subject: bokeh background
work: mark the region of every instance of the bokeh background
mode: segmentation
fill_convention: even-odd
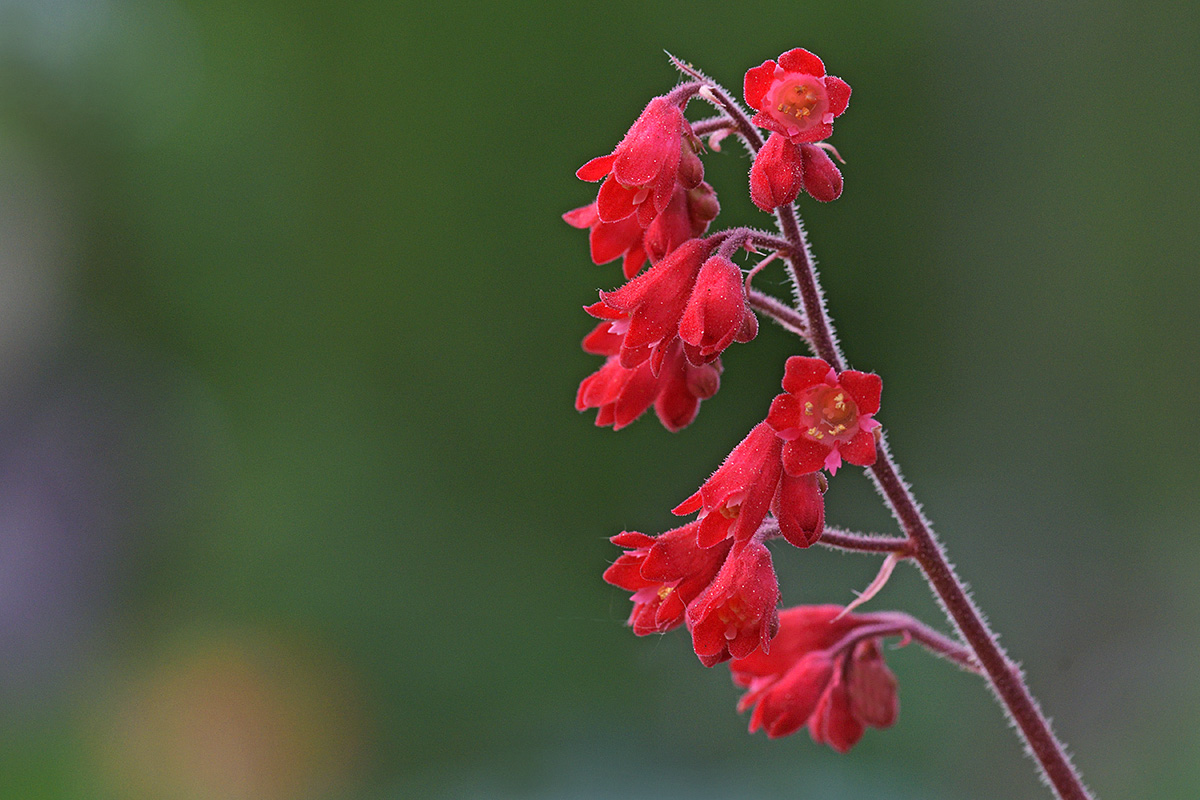
[[[650,96],[674,85],[664,48],[738,89],[745,69],[798,44],[815,50],[855,91],[833,139],[847,160],[845,196],[828,207],[800,200],[850,362],[885,376],[883,420],[895,451],[960,567],[1100,797],[1195,798],[1200,792],[1200,499],[1199,180],[1200,6],[1167,2],[893,2],[321,3],[274,0],[0,0],[0,797],[25,798],[990,798],[1048,797],[981,682],[908,647],[888,656],[901,682],[901,722],[841,757],[808,741],[747,736],[725,668],[702,669],[681,633],[637,640],[624,627],[628,596],[599,580],[616,551],[605,538],[625,527],[655,532],[765,411],[795,342],[773,326],[727,355],[724,387],[683,435],[668,435],[651,417],[616,435],[572,410],[574,386],[598,364],[577,347],[591,323],[579,307],[620,282],[617,267],[590,264],[585,239],[558,216],[594,196],[572,171],[613,146]],[[777,549],[785,602],[846,602],[875,572],[872,558]],[[746,157],[733,142],[705,162],[728,224],[766,224],[745,196]],[[864,478],[847,470],[828,494],[831,520],[860,530],[895,531]],[[918,574],[904,567],[872,606],[899,606],[945,628]],[[762,274],[759,287],[787,294],[778,270]]]

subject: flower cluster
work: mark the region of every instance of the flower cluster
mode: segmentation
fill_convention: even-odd
[[[779,614],[779,630],[770,652],[760,650],[730,663],[734,683],[747,690],[737,706],[740,712],[754,706],[749,725],[751,733],[763,728],[771,738],[789,735],[807,724],[813,740],[845,753],[861,739],[866,727],[887,728],[895,722],[898,712],[897,681],[882,659],[877,637],[855,638],[856,631],[872,626],[868,617],[845,613],[838,605],[792,607]]]
[[[707,666],[730,661],[735,682],[747,690],[740,707],[754,707],[749,728],[780,737],[807,724],[815,739],[844,752],[861,737],[865,726],[887,727],[896,717],[895,681],[880,657],[877,627],[857,637],[873,620],[829,605],[779,610],[780,590],[767,541],[777,537],[801,549],[812,545],[824,535],[826,477],[846,462],[867,467],[875,461],[881,382],[877,375],[834,368],[821,358],[791,357],[787,362],[781,388],[765,419],[753,428],[702,486],[673,510],[695,519],[656,536],[626,530],[610,539],[624,551],[603,575],[607,582],[631,592],[630,627],[640,636],[686,627],[698,659]],[[588,230],[592,260],[599,264],[621,259],[626,282],[584,309],[601,321],[583,341],[584,351],[605,357],[605,363],[579,385],[576,409],[597,409],[596,424],[623,428],[653,406],[663,426],[674,432],[693,422],[701,402],[713,396],[720,385],[723,353],[735,342],[751,342],[759,330],[746,282],[731,258],[740,247],[755,252],[756,232],[744,228],[705,235],[719,208],[713,191],[703,180],[699,140],[683,112],[692,96],[715,100],[699,80],[651,101],[611,154],[591,160],[576,173],[582,180],[602,182],[594,202],[563,215],[571,226]],[[850,89],[809,52],[797,48],[747,72],[745,101],[758,112],[752,122],[772,132],[755,158],[750,175],[751,200],[765,211],[791,204],[802,190],[826,203],[841,195],[842,178],[823,141],[848,103]],[[713,140],[737,128],[733,120],[723,134],[718,124]]]
[[[622,257],[625,278],[634,277],[648,258],[655,263],[685,241],[702,235],[720,210],[714,190],[703,180],[703,165],[698,155],[701,145],[685,118],[679,101],[657,96],[650,102],[611,155],[594,158],[578,170],[577,177],[588,182],[602,181],[595,203],[567,212],[563,218],[574,227],[589,229],[592,260],[599,265]]]
[[[823,146],[811,144],[831,135],[833,119],[846,111],[851,91],[849,85],[837,77],[826,75],[823,62],[811,52],[799,48],[783,53],[777,61],[769,60],[747,72],[744,85],[746,102],[758,112],[751,121],[772,132],[756,159],[750,173],[751,196],[757,206],[766,212],[792,203],[802,189],[821,202],[830,202],[840,196],[843,185],[842,175]]]

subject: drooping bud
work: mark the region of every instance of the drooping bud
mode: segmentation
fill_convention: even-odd
[[[770,212],[779,207],[792,203],[804,186],[804,170],[800,151],[784,134],[772,133],[756,157],[750,171],[750,189],[752,201],[762,210]]]
[[[799,147],[803,162],[803,177],[804,189],[815,199],[821,202],[831,202],[839,197],[843,188],[843,178],[841,172],[823,148],[808,143]]]

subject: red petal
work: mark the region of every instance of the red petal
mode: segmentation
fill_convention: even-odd
[[[595,158],[591,160],[577,170],[576,174],[579,179],[590,182],[594,182],[600,180],[610,173],[615,158],[614,154]]]
[[[635,188],[628,188],[614,179],[610,178],[601,185],[597,198],[597,208],[600,219],[606,222],[617,222],[633,214],[638,209],[633,200],[639,190]]]
[[[605,320],[614,321],[623,318],[626,314],[626,312],[612,307],[606,303],[605,298],[589,306],[584,307],[585,312],[594,317]],[[602,298],[607,294],[612,294],[601,292]]]
[[[591,354],[609,356],[616,355],[619,351],[622,337],[610,332],[611,323],[605,321],[596,326],[582,341],[583,350]]]
[[[613,405],[614,417],[613,429],[618,430],[632,423],[648,408],[655,398],[658,390],[658,381],[651,373],[646,364],[637,369],[636,373],[631,377]]]
[[[796,48],[783,53],[778,59],[780,67],[788,71],[820,77],[826,75],[824,65],[820,58],[805,49]]]
[[[787,474],[794,477],[818,471],[824,466],[825,460],[831,448],[806,437],[803,437],[784,443],[782,454],[783,467]]]
[[[563,214],[562,217],[568,224],[578,229],[589,228],[595,224],[599,220],[594,202],[585,206],[571,210]]]
[[[654,537],[635,531],[623,531],[609,538],[610,542],[619,546],[632,549],[637,549],[650,547],[654,545],[656,541]]]
[[[880,410],[881,380],[879,375],[871,373],[865,373],[853,370],[847,370],[838,375],[838,382],[854,399],[860,414],[875,414]]]
[[[680,516],[690,514],[700,510],[703,506],[702,491],[697,491],[692,495],[672,510],[672,514]]]
[[[820,123],[811,127],[789,135],[790,140],[797,145],[806,143],[810,143],[823,140],[829,137],[832,132],[832,124],[826,123]]]
[[[766,421],[777,433],[786,435],[788,440],[796,437],[800,431],[802,405],[798,395],[784,393],[776,396],[773,400]]]
[[[788,735],[800,729],[811,717],[824,693],[833,671],[833,662],[823,651],[817,651],[806,655],[768,691],[764,695],[752,716],[751,725],[757,720],[771,738]]]
[[[619,222],[613,223],[598,222],[592,228],[589,235],[590,253],[594,264],[603,264],[619,258],[632,248],[637,247],[642,239],[642,230],[635,218],[631,216]]]
[[[623,260],[623,274],[626,279],[631,279],[639,272],[646,261],[646,254],[642,246],[638,246],[628,251]]]
[[[837,683],[831,690],[828,703],[824,710],[823,731],[825,742],[838,752],[846,753],[861,739],[866,727],[854,716],[851,710],[849,694],[844,683]]]
[[[834,76],[828,76],[825,80],[825,87],[829,102],[829,112],[836,117],[841,115],[847,108],[852,88],[843,80]]]
[[[875,442],[873,434],[864,431],[860,431],[848,442],[839,445],[839,451],[846,462],[865,467],[873,465],[877,458]]]
[[[762,110],[763,99],[774,80],[776,61],[768,60],[761,65],[747,71],[744,80],[744,93],[747,104],[756,110]]]
[[[821,358],[794,356],[788,359],[785,366],[785,375],[782,382],[782,388],[788,393],[799,393],[817,384],[824,383],[831,366]]]

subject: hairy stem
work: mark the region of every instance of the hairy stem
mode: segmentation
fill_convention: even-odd
[[[885,441],[880,440],[876,463],[868,470],[906,534],[914,557],[951,621],[974,654],[999,702],[1016,724],[1031,756],[1037,761],[1048,784],[1062,800],[1090,800],[1090,794],[1025,683],[1020,669],[1010,660],[952,568],[941,545],[896,466]],[[806,337],[816,354],[839,372],[847,368],[825,305],[810,248],[792,204],[775,210],[779,228],[789,246],[783,251],[807,322]],[[709,100],[736,123],[738,133],[753,153],[762,147],[762,139],[744,111],[726,92],[701,73],[673,58],[676,67],[706,84],[697,95]]]
[[[862,615],[867,623],[855,629],[828,649],[832,654],[851,647],[859,641],[866,639],[900,635],[917,642],[933,654],[951,661],[971,672],[980,674],[981,670],[973,652],[968,648],[930,628],[909,615],[896,612],[889,612],[885,614]]]

